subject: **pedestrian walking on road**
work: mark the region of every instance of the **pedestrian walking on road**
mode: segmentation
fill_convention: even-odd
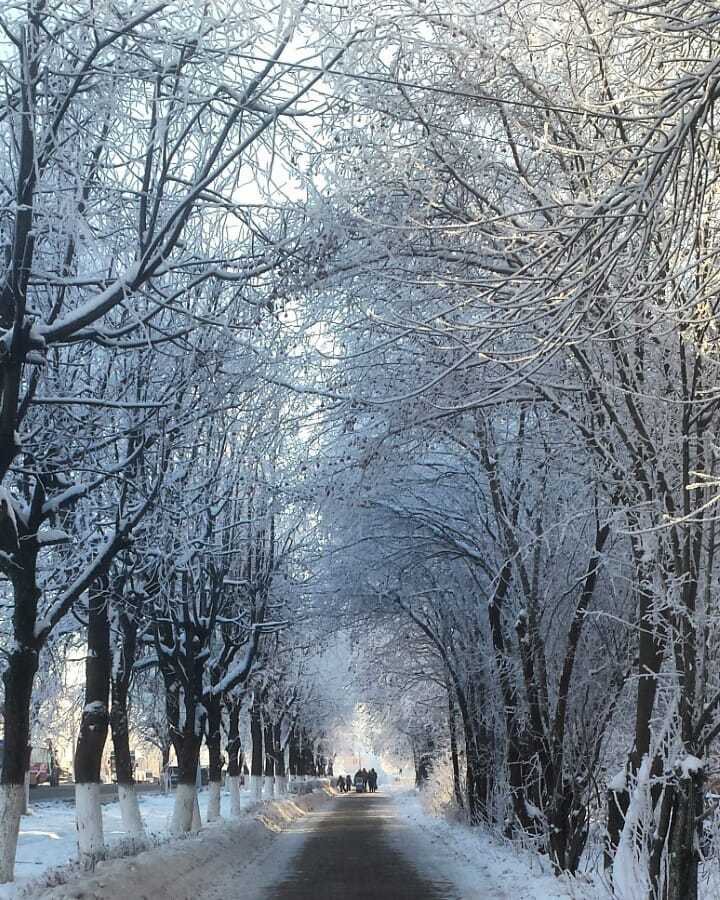
[[[348,773],[345,778],[346,792],[350,793],[352,789],[352,781],[351,777]]]
[[[361,773],[363,784],[363,790],[365,793],[368,789],[368,781],[369,775],[366,769],[363,767]]]
[[[345,780],[344,776],[340,775],[337,779],[337,785],[336,783],[337,788],[341,793],[345,792]]]
[[[370,792],[376,792],[377,789],[378,777],[376,770],[372,767],[369,773],[369,782]]]

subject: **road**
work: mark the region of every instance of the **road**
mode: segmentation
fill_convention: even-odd
[[[460,900],[458,895],[446,882],[430,881],[418,872],[411,858],[403,854],[404,827],[397,818],[392,801],[381,793],[371,794],[350,794],[337,799],[330,810],[315,822],[311,832],[299,840],[298,848],[288,861],[281,882],[265,887],[258,900]],[[302,821],[289,829],[288,838],[292,841],[294,832],[300,837],[305,826]]]
[[[455,877],[453,865],[446,858],[452,848],[428,839],[404,813],[396,796],[379,793],[371,795],[352,794],[330,798],[321,789],[313,795],[289,797],[281,803],[259,806],[255,815],[205,828],[196,838],[172,842],[130,859],[116,859],[101,863],[94,872],[79,873],[65,884],[50,887],[30,896],[44,900],[76,900],[79,896],[99,900],[334,900],[518,900],[525,895],[472,887],[461,890],[443,879]]]
[[[47,785],[40,785],[30,789],[30,804],[50,801],[58,801],[74,802],[75,794],[75,784],[62,784],[57,787],[51,787]],[[102,784],[101,789],[101,799],[104,804],[117,800],[117,784]],[[160,789],[160,784],[144,783],[138,783],[136,786],[138,793],[158,793]]]

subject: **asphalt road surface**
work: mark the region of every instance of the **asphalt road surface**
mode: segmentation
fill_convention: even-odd
[[[282,881],[266,889],[261,900],[459,900],[457,893],[446,883],[428,880],[419,873],[411,860],[402,854],[403,825],[396,817],[392,801],[381,793],[371,794],[350,794],[337,799],[329,812],[319,819],[289,862]]]
[[[42,784],[30,789],[30,804],[53,801],[64,801],[74,804],[75,794],[75,784],[62,784],[56,787],[52,787]],[[117,784],[101,784],[101,803],[107,803],[117,800]],[[136,786],[138,793],[158,793],[160,789],[160,784],[138,782]]]

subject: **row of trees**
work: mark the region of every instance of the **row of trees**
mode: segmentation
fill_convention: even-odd
[[[250,719],[269,747],[291,746],[288,709],[303,678],[299,609],[384,622],[417,649],[418,666],[403,666],[379,645],[380,681],[425,691],[427,722],[412,724],[402,706],[394,719],[427,762],[436,743],[426,725],[446,721],[457,796],[473,821],[488,821],[538,844],[561,872],[579,869],[597,796],[607,794],[607,866],[618,896],[696,897],[705,782],[720,723],[720,674],[716,662],[716,241],[717,15],[703,0],[480,3],[388,3],[378,12],[284,4],[271,11],[244,2],[215,9],[163,4],[103,10],[40,2],[14,7],[2,19],[7,90],[0,123],[5,150],[1,226],[6,262],[0,294],[0,475],[0,569],[6,578],[4,823],[17,823],[29,734],[29,705],[40,656],[76,610],[85,609],[90,647],[84,738],[92,761],[108,679],[119,699],[135,653],[161,672],[183,783],[175,826],[190,827],[197,751],[206,730],[217,772],[219,724],[239,693],[270,691],[268,723]],[[120,648],[109,675],[101,668],[110,646]],[[90,763],[79,781],[94,784]]]
[[[0,549],[4,751],[0,787],[0,883],[12,878],[31,736],[31,709],[36,678],[59,642],[79,639],[87,647],[85,699],[75,761],[80,851],[90,861],[103,849],[98,791],[101,754],[111,725],[124,816],[131,832],[141,828],[132,782],[128,737],[128,697],[136,669],[156,668],[162,681],[169,732],[181,772],[173,825],[180,832],[191,828],[198,755],[203,738],[208,742],[215,809],[219,801],[221,724],[229,728],[231,777],[239,774],[238,718],[243,695],[263,704],[269,760],[289,743],[292,769],[318,734],[295,737],[303,722],[301,639],[276,635],[302,617],[303,554],[313,553],[312,530],[304,527],[302,498],[288,490],[284,479],[298,462],[298,434],[304,415],[272,381],[295,364],[281,285],[297,282],[315,244],[316,227],[277,193],[290,185],[291,157],[306,140],[304,120],[330,109],[316,87],[353,38],[340,20],[317,21],[312,7],[231,2],[216,6],[160,2],[69,5],[52,0],[6,3],[0,15],[0,56],[4,88],[0,109],[0,243],[3,252],[0,274]],[[301,39],[309,68],[285,65],[289,47]]]
[[[488,821],[538,844],[560,872],[579,870],[599,797],[606,797],[608,875],[619,897],[685,898],[697,896],[707,781],[720,728],[717,653],[716,426],[717,422],[716,145],[714,133],[718,57],[716,13],[702,2],[639,4],[538,3],[422,5],[409,9],[391,45],[352,48],[353,63],[373,76],[353,86],[359,105],[335,130],[338,146],[328,167],[341,272],[333,269],[324,283],[334,311],[328,384],[335,430],[321,451],[332,482],[328,530],[342,578],[358,586],[354,599],[424,648],[421,660],[385,674],[389,684],[416,691],[421,672],[429,698],[443,685],[448,701],[433,701],[455,755],[457,796],[473,821]],[[422,748],[425,730],[396,722]]]

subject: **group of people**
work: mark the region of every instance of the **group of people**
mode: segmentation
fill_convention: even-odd
[[[364,767],[356,772],[354,779],[355,785],[362,781],[362,791],[377,792],[378,776],[376,770],[372,767],[368,772]],[[353,780],[349,774],[344,776],[340,775],[337,780],[337,789],[342,793],[351,792],[353,787]]]

